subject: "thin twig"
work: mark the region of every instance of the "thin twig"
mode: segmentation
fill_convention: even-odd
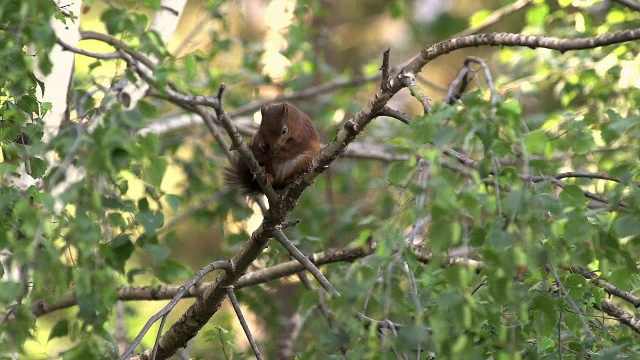
[[[450,83],[447,91],[447,95],[444,102],[450,105],[455,103],[462,98],[463,93],[465,92],[470,82],[469,75],[471,73],[475,75],[468,66],[463,66],[460,70],[457,76]]]
[[[577,316],[581,322],[583,326],[583,331],[592,339],[597,341],[598,339],[592,331],[587,323],[584,318],[583,313],[571,296],[570,296],[563,283],[559,277],[554,267],[548,262],[547,267],[553,276],[560,292],[567,300],[569,305],[575,312]]]
[[[400,83],[410,91],[410,94],[420,102],[423,108],[423,115],[427,115],[430,111],[431,107],[431,99],[423,93],[419,86],[415,83],[415,77],[410,75],[409,73],[404,73],[399,76]]]
[[[238,301],[232,286],[229,286],[226,290],[235,312],[238,319],[252,348],[254,352],[256,359],[262,360],[263,358],[247,323],[243,315]]]
[[[102,60],[111,59],[123,59],[123,55],[119,51],[107,53],[98,53],[92,52],[82,49],[75,47],[66,43],[62,40],[58,38],[56,41],[63,49],[78,54],[97,59],[104,59]]]
[[[159,344],[159,340],[160,340],[162,332],[168,316],[168,313],[163,316],[162,317],[154,343],[152,355],[152,360],[156,359],[157,352]]]
[[[378,116],[386,116],[394,118],[408,125],[411,121],[411,117],[405,113],[395,109],[393,109],[387,106],[385,106],[378,114]]]
[[[485,81],[486,81],[491,93],[491,104],[495,106],[502,102],[502,98],[495,86],[491,72],[488,65],[483,59],[474,56],[470,56],[465,59],[464,66],[468,68],[470,63],[475,63],[480,65],[483,69],[485,76]]]
[[[314,276],[314,277],[327,292],[336,296],[340,296],[339,292],[335,289],[318,268],[303,254],[291,242],[282,231],[281,229],[276,229],[273,234],[274,238],[288,251],[291,256],[302,264],[304,268]]]
[[[380,69],[381,79],[381,83],[380,88],[384,90],[384,89],[388,89],[390,86],[390,78],[389,67],[390,59],[389,61],[390,55],[390,48],[387,48],[387,49],[383,51],[383,59],[382,64]]]
[[[141,63],[149,69],[153,69],[155,65],[154,62],[139,52],[134,50],[128,45],[122,41],[112,37],[106,34],[93,31],[80,31],[80,40],[96,40],[104,42],[112,46],[117,49],[126,53],[137,61]]]

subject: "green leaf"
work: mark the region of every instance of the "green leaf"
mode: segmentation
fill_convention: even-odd
[[[166,196],[165,194],[165,199],[169,205],[170,208],[173,213],[177,213],[179,211],[182,201],[182,197],[172,194],[167,194]]]
[[[21,292],[21,287],[19,283],[16,282],[4,281],[0,283],[0,304],[10,304],[14,302],[17,297]]]
[[[149,255],[154,263],[161,263],[167,259],[170,253],[170,249],[166,245],[158,244],[150,244],[148,243],[143,246],[143,248]]]
[[[126,17],[126,12],[122,9],[118,9],[114,7],[110,7],[102,13],[101,18],[102,21],[106,27],[108,33],[112,35],[116,34],[123,31],[124,27],[123,23]]]
[[[156,232],[160,228],[161,228],[164,223],[164,217],[162,213],[158,211],[140,211],[136,216],[137,220],[143,225],[146,234],[152,234]]]
[[[538,350],[541,352],[550,352],[551,350],[555,349],[556,345],[556,342],[548,337],[543,337],[538,343]]]
[[[545,132],[541,130],[536,130],[531,132],[526,136],[525,140],[525,144],[527,151],[531,154],[539,154],[543,153],[547,143],[547,136]]]
[[[185,71],[186,70],[188,79],[192,79],[196,76],[197,72],[197,67],[196,62],[194,56],[190,55],[189,55],[184,58]]]
[[[390,184],[395,185],[403,185],[407,178],[410,173],[415,170],[414,166],[409,165],[409,162],[405,161],[401,161],[393,163],[389,166],[388,175],[388,180]]]
[[[89,359],[94,358],[95,354],[93,354],[90,348],[88,343],[80,343],[79,345],[75,346],[70,349],[63,352],[62,360],[72,360]]]
[[[484,9],[479,11],[478,11],[472,15],[472,16],[469,23],[471,28],[475,27],[484,22],[491,13],[491,11]]]
[[[585,196],[583,190],[579,186],[573,185],[566,185],[562,190],[560,194],[560,199],[564,204],[568,206],[581,207],[585,206],[587,202],[587,198]]]
[[[154,272],[158,279],[166,283],[172,283],[178,281],[183,281],[189,278],[193,275],[192,271],[182,264],[174,260],[170,259],[166,259],[160,263],[154,268]]]
[[[161,1],[159,0],[143,0],[143,3],[146,7],[157,10],[161,8]]]
[[[640,234],[640,216],[633,214],[620,214],[614,221],[613,226],[618,236],[623,237],[632,236]]]
[[[20,108],[25,112],[30,113],[39,113],[39,104],[35,96],[31,96],[27,95],[22,97],[17,101],[16,105]]]
[[[127,262],[131,256],[135,248],[133,243],[127,234],[121,234],[114,239],[111,243],[110,246],[112,253],[112,257],[110,263],[112,267],[124,274],[125,272],[125,266]]]
[[[433,136],[433,142],[434,146],[439,147],[443,147],[450,144],[453,140],[458,134],[456,128],[452,126],[442,126],[436,130]]]
[[[160,187],[163,178],[167,168],[167,162],[164,158],[158,157],[153,159],[152,160],[150,166],[146,170],[144,176],[145,180],[151,185],[155,187]]]
[[[55,324],[51,330],[49,335],[48,340],[50,340],[57,337],[63,337],[68,335],[69,329],[69,325],[68,320],[64,319],[59,321]]]
[[[548,18],[549,12],[549,8],[547,4],[542,3],[542,4],[538,3],[537,5],[531,8],[527,12],[527,23],[531,26],[539,28],[542,28],[545,24]]]
[[[47,162],[44,160],[37,157],[33,157],[29,158],[28,174],[35,178],[41,178],[45,173],[47,169]]]
[[[586,293],[589,289],[585,278],[578,274],[571,274],[566,277],[564,284],[570,296],[574,299],[583,299]]]
[[[397,19],[403,17],[407,10],[407,6],[404,0],[396,0],[391,3],[390,10],[392,18]]]
[[[493,222],[490,232],[487,235],[490,244],[494,246],[499,249],[505,249],[515,243],[517,239],[516,235],[504,230],[505,223],[503,219],[498,219]]]
[[[127,282],[130,284],[134,283],[135,279],[136,276],[144,274],[147,270],[143,268],[134,268],[128,271],[126,276],[127,278]]]
[[[112,150],[111,155],[112,162],[116,170],[126,169],[129,165],[130,159],[129,153],[124,148],[117,147]]]

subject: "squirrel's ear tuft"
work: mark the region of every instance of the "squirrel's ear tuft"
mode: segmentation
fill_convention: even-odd
[[[264,117],[265,114],[269,107],[269,106],[270,105],[266,104],[262,106],[260,110],[263,117]]]
[[[281,118],[282,116],[286,115],[286,105],[287,104],[284,103],[280,104],[264,105],[261,109],[262,119],[265,120]]]

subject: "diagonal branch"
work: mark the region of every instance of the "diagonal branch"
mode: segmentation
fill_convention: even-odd
[[[640,306],[640,297],[635,295],[630,292],[623,290],[612,284],[604,280],[603,280],[594,273],[585,268],[576,266],[573,266],[569,268],[573,272],[581,275],[597,286],[604,289],[608,293],[626,301],[633,305],[634,307],[639,308]]]
[[[248,325],[244,316],[241,309],[232,286],[227,288],[227,293],[231,302],[237,317],[254,352],[256,359],[262,360],[263,358]]]
[[[303,254],[297,248],[286,236],[281,229],[276,229],[273,234],[277,241],[288,251],[291,256],[299,262],[306,270],[310,272],[326,291],[336,296],[340,296],[336,289],[334,288],[318,268]]]
[[[623,324],[627,325],[637,333],[640,334],[640,319],[634,316],[630,313],[609,301],[604,300],[599,304],[595,304],[596,309],[603,311],[609,315],[614,317]]]

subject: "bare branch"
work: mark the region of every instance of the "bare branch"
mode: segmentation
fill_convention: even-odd
[[[112,46],[118,50],[125,52],[137,61],[141,63],[150,69],[154,68],[154,63],[150,59],[138,52],[134,50],[126,44],[120,40],[112,37],[106,34],[101,33],[93,31],[80,31],[80,40],[96,40],[104,42]]]
[[[464,65],[468,68],[471,63],[479,64],[482,68],[484,72],[485,76],[485,81],[486,81],[491,93],[491,101],[492,105],[497,105],[503,101],[500,95],[495,86],[491,72],[486,62],[482,59],[477,57],[470,56],[466,58]]]
[[[389,320],[376,320],[369,317],[360,312],[356,314],[356,318],[369,324],[376,326],[377,329],[389,329],[398,330],[406,326]]]
[[[633,329],[636,333],[640,334],[640,319],[634,316],[630,313],[621,308],[609,301],[603,300],[601,304],[595,304],[595,307],[611,316],[615,317],[617,320]]]
[[[532,49],[539,48],[544,48],[563,52],[573,50],[590,49],[640,39],[640,29],[628,29],[591,38],[575,39],[561,39],[542,36],[528,35],[509,33],[493,33],[465,36],[452,39],[440,42],[422,50],[420,54],[401,70],[401,74],[406,73],[417,74],[429,62],[442,55],[465,48],[483,46],[524,46]]]
[[[597,341],[598,339],[595,335],[591,330],[586,321],[584,317],[584,313],[578,306],[571,296],[568,293],[564,284],[559,277],[554,267],[549,263],[548,263],[546,267],[552,274],[560,292],[567,300],[567,302],[572,309],[578,317],[582,324],[583,330],[593,340]]]
[[[612,284],[605,281],[600,278],[594,273],[585,268],[576,266],[569,267],[572,272],[576,273],[581,275],[597,286],[602,288],[608,293],[612,295],[620,298],[628,302],[638,309],[640,306],[640,297],[637,296],[627,291],[621,289]]]
[[[89,57],[97,59],[101,59],[105,60],[110,59],[123,59],[123,57],[119,51],[107,53],[97,53],[78,48],[68,44],[61,39],[57,37],[56,43],[61,46],[64,50]]]
[[[389,67],[390,57],[390,48],[387,48],[383,53],[383,58],[382,65],[380,69],[381,73],[381,84],[380,88],[384,91],[388,89],[390,85],[390,76],[389,71],[390,71]]]
[[[379,116],[385,116],[394,118],[408,125],[411,121],[411,117],[405,113],[395,109],[393,109],[387,106],[386,106],[376,115]]]
[[[238,301],[232,286],[227,288],[227,293],[231,302],[237,317],[254,352],[256,359],[261,360],[263,358],[247,323],[243,315]]]
[[[469,75],[472,72],[470,68],[464,65],[454,80],[450,83],[447,91],[447,95],[444,101],[448,104],[452,105],[462,98],[462,96],[466,90],[470,82]]]
[[[492,105],[497,105],[502,102],[502,98],[495,87],[490,69],[484,60],[477,57],[470,56],[465,59],[463,68],[462,68],[457,76],[450,84],[447,92],[447,96],[444,101],[449,104],[453,104],[459,100],[471,82],[470,74],[476,75],[476,70],[472,69],[470,65],[471,63],[479,64],[482,68],[484,72],[486,81],[491,93],[491,101]]]
[[[580,178],[595,179],[611,181],[619,183],[622,182],[618,179],[601,173],[577,172],[565,172],[554,175],[550,175],[559,180],[567,178]],[[538,182],[547,180],[547,176],[523,176],[523,179],[533,182]],[[634,184],[637,186],[639,184]]]
[[[273,234],[276,239],[289,253],[293,257],[302,264],[304,268],[314,276],[314,277],[328,293],[330,293],[336,296],[341,296],[337,291],[315,265],[295,247],[282,231],[281,229],[276,229]]]
[[[415,77],[407,73],[405,73],[399,78],[402,85],[408,89],[413,97],[417,99],[421,104],[423,108],[423,115],[427,115],[430,111],[431,107],[431,99],[425,95],[415,81]]]

